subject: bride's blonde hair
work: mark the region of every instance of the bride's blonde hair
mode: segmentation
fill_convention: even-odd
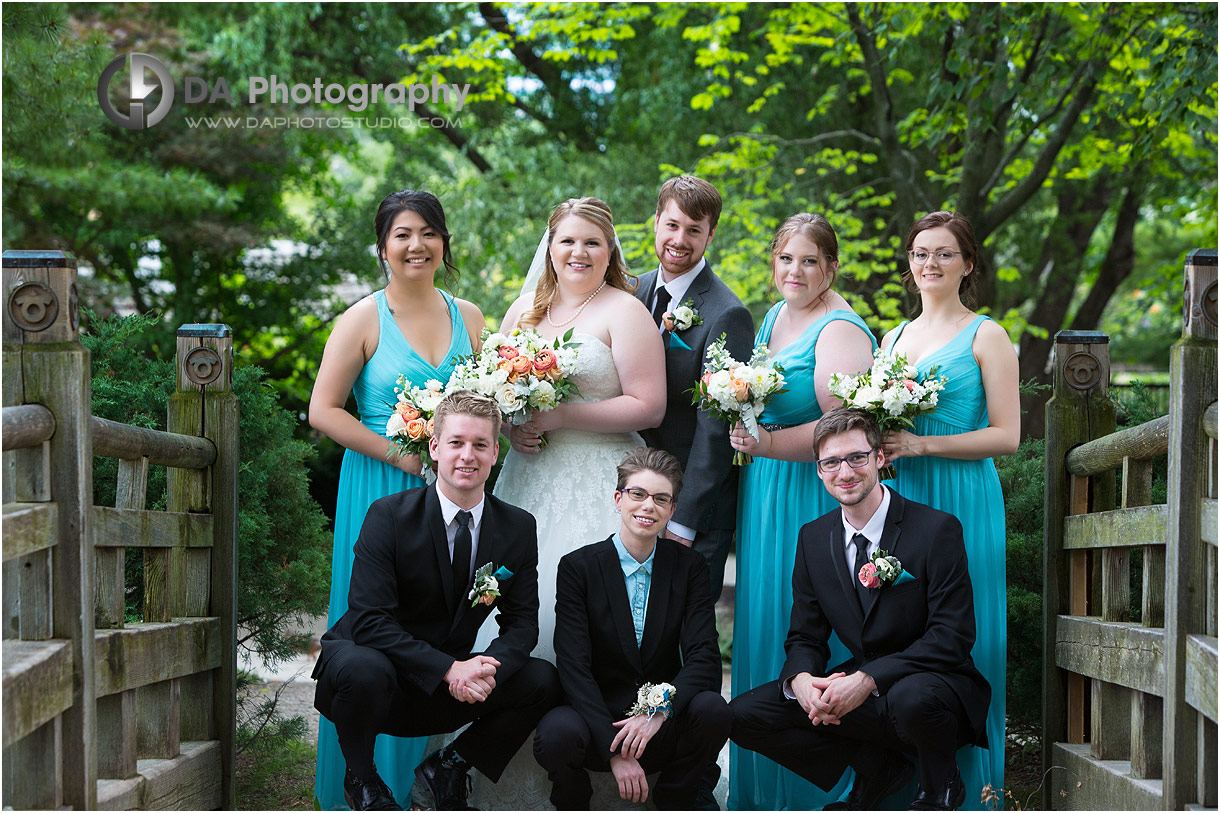
[[[610,257],[605,279],[608,285],[630,293],[634,292],[636,281],[629,273],[616,239],[612,215],[607,204],[594,196],[575,199],[569,199],[558,205],[548,220],[547,249],[545,256],[545,269],[538,282],[535,292],[533,306],[520,316],[516,325],[523,328],[535,326],[540,322],[558,287],[558,280],[550,252],[550,244],[558,224],[567,216],[575,216],[596,226],[602,233],[610,250]]]

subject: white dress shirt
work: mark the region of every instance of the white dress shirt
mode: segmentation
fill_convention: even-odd
[[[448,499],[439,487],[436,490],[442,513],[450,558],[452,562],[456,534],[459,526],[456,520],[457,514],[462,508]],[[474,564],[477,559],[482,515],[485,504],[485,495],[476,506],[469,510],[472,516],[468,526],[471,534],[472,543],[471,548],[471,562],[469,566],[468,578],[473,578]]]
[[[668,291],[671,297],[667,310],[671,311],[680,306],[684,298],[695,278],[707,264],[706,258],[701,258],[700,262],[692,269],[668,282],[663,279],[664,271],[658,267],[656,287],[648,305],[650,313],[654,311],[657,303],[657,295],[662,286]],[[659,329],[664,330],[663,325]]]
[[[888,488],[883,485],[877,484],[883,491],[883,498],[878,508],[862,528],[858,529],[851,525],[844,512],[841,516],[844,528],[845,549],[850,582],[854,585],[857,575],[854,569],[854,564],[857,551],[854,535],[858,533],[863,535],[869,540],[866,552],[869,562],[879,548],[891,499],[891,494]]]

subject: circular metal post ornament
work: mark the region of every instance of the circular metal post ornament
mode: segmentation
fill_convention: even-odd
[[[1208,323],[1214,328],[1217,326],[1217,281],[1212,281],[1204,291],[1200,301],[1202,314]]]
[[[69,287],[68,306],[68,313],[71,329],[75,331],[79,328],[79,298],[77,288],[75,282],[72,282]]]
[[[31,332],[39,332],[48,328],[54,323],[58,313],[58,302],[52,290],[45,283],[31,281],[19,285],[12,290],[9,300],[9,308],[10,316],[21,329]]]
[[[1064,365],[1064,377],[1067,384],[1074,389],[1082,391],[1091,389],[1099,380],[1101,372],[1101,366],[1097,359],[1087,352],[1079,351],[1069,356]]]
[[[219,354],[213,349],[206,347],[197,347],[189,352],[184,359],[184,372],[189,380],[200,385],[209,385],[218,379],[223,369],[223,365]]]

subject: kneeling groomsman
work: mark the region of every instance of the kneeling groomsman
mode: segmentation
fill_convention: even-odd
[[[975,638],[973,599],[960,523],[951,515],[906,499],[879,483],[879,470],[885,463],[879,427],[867,412],[839,407],[818,420],[813,442],[820,479],[842,507],[806,524],[800,532],[794,567],[791,625],[785,645],[787,659],[779,679],[734,698],[732,740],[740,746],[758,752],[829,791],[849,765],[857,774],[848,799],[826,809],[876,810],[883,799],[906,785],[916,771],[903,754],[919,756],[919,789],[910,809],[955,810],[966,794],[955,763],[956,750],[964,744],[986,745],[984,726],[991,688],[975,667],[970,654]],[[854,657],[828,670],[828,640],[833,630]]]
[[[619,531],[610,538],[570,552],[558,562],[555,647],[561,684],[570,704],[553,709],[538,723],[533,752],[553,783],[551,802],[560,810],[588,809],[592,793],[588,770],[613,772],[622,799],[642,803],[650,795],[645,773],[661,771],[652,795],[659,809],[693,809],[698,779],[728,739],[730,712],[720,693],[721,669],[708,567],[702,555],[670,539],[657,539],[673,514],[683,475],[677,460],[667,452],[643,447],[631,451],[619,466],[614,500],[622,517]],[[647,683],[653,691],[640,692]]]

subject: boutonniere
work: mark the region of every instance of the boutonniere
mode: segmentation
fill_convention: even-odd
[[[687,299],[676,308],[663,314],[661,318],[665,329],[672,332],[685,331],[693,326],[702,324],[703,320],[694,307],[691,299]]]
[[[898,583],[915,578],[906,572],[897,557],[888,554],[887,550],[878,550],[872,557],[870,562],[864,564],[857,575],[858,579],[865,588],[879,588],[884,585]]]
[[[501,595],[499,590],[500,582],[507,581],[513,577],[513,572],[502,566],[493,570],[494,565],[489,562],[478,568],[475,574],[472,589],[466,597],[472,601],[471,608],[481,603],[489,606]]]
[[[654,684],[645,682],[638,690],[636,701],[627,711],[627,716],[647,715],[650,720],[655,713],[660,713],[670,718],[673,714],[672,701],[676,694],[676,688],[668,683],[662,683]]]

